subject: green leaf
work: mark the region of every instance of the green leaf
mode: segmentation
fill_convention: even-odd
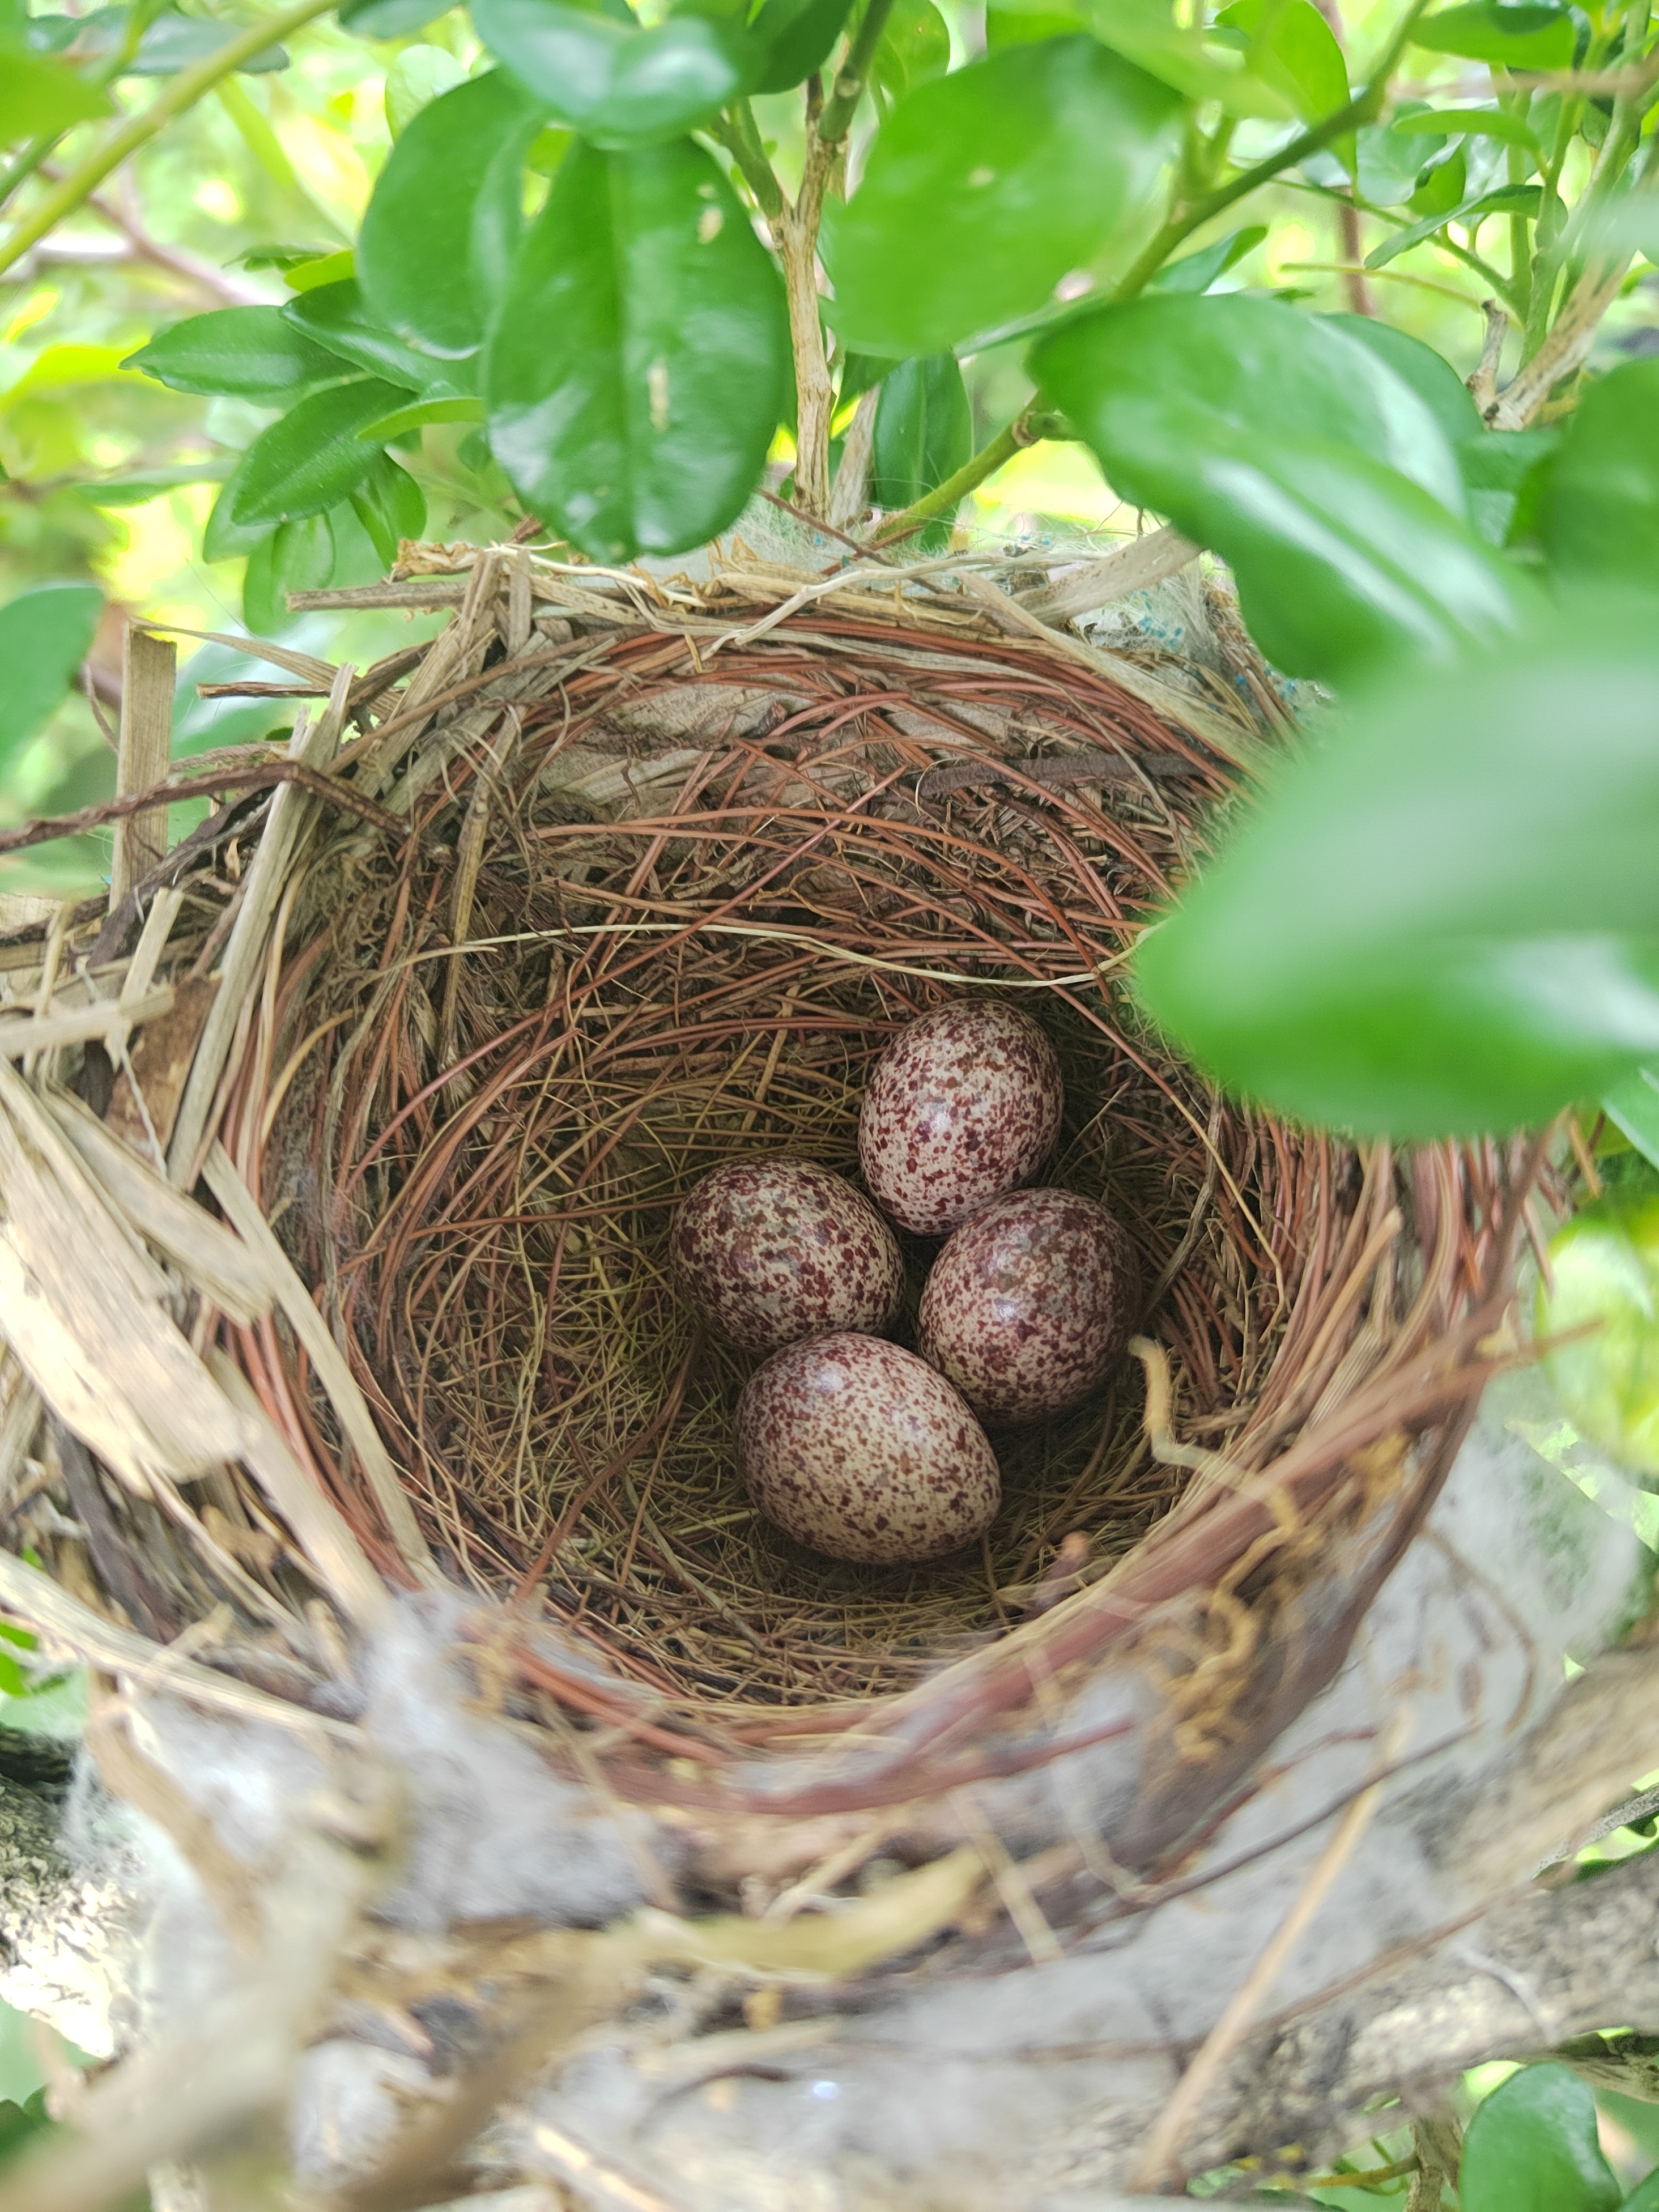
[[[890,102],[896,102],[910,91],[947,73],[951,58],[950,33],[943,17],[932,0],[895,0],[872,63],[871,78]]]
[[[1300,1119],[1406,1139],[1539,1125],[1571,1100],[1605,1094],[1630,1072],[1659,1059],[1659,641],[1652,602],[1541,616],[1524,636],[1457,667],[1395,681],[1318,745],[1284,764],[1256,810],[1170,915],[1141,941],[1138,987],[1152,1015],[1214,1078]]]
[[[1284,94],[1296,115],[1308,124],[1321,121],[1346,105],[1350,97],[1346,64],[1334,34],[1311,0],[1235,0],[1215,18],[1218,26],[1246,33],[1245,68]],[[1334,143],[1333,149],[1352,176],[1358,166],[1354,132]]]
[[[1393,118],[1392,130],[1405,137],[1431,133],[1439,137],[1457,134],[1484,136],[1537,153],[1541,150],[1536,135],[1523,118],[1493,108],[1472,107],[1440,109],[1428,108]]]
[[[1267,225],[1253,225],[1236,230],[1206,247],[1164,265],[1151,281],[1149,290],[1203,294],[1224,273],[1258,246],[1267,235]]]
[[[67,695],[90,647],[104,603],[102,592],[94,584],[47,582],[24,591],[0,608],[0,665],[6,675],[0,690],[0,761],[5,760],[48,720]]]
[[[1603,1111],[1635,1147],[1653,1164],[1659,1167],[1659,1069],[1640,1068],[1605,1093],[1600,1102]]]
[[[330,388],[304,399],[253,441],[226,492],[231,500],[230,520],[240,525],[289,520],[321,513],[348,497],[368,472],[374,453],[359,438],[358,431],[408,398],[408,393],[378,380],[368,379]]]
[[[348,280],[307,290],[286,304],[279,313],[290,325],[359,371],[441,398],[465,395],[477,381],[472,362],[440,359],[415,349],[386,331],[368,309],[357,280]]]
[[[1639,2185],[1620,2205],[1618,2212],[1659,2212],[1659,2169],[1656,2171]]]
[[[1589,2088],[1565,2064],[1554,2063],[1526,2067],[1503,2083],[1478,2106],[1467,2133],[1457,2184],[1461,2212],[1617,2212],[1622,2191],[1599,2148],[1595,2101]]]
[[[629,143],[667,137],[702,121],[750,88],[758,58],[740,25],[698,15],[672,15],[651,30],[557,0],[471,0],[471,18],[479,38],[557,119],[607,143]]]
[[[271,524],[263,520],[241,525],[234,520],[233,509],[248,461],[245,453],[225,482],[204,528],[203,558],[209,562],[217,562],[250,554],[270,535]]]
[[[298,294],[348,279],[356,274],[356,254],[349,247],[285,265],[283,271],[284,282],[291,293]]]
[[[944,482],[968,462],[973,449],[971,408],[959,365],[949,353],[901,362],[892,368],[882,384],[874,426],[870,492],[873,505],[890,511],[903,508]],[[931,525],[909,542],[920,551],[931,551],[948,544],[951,525],[948,516]]]
[[[1543,70],[1565,68],[1571,64],[1576,40],[1571,10],[1538,0],[1466,0],[1466,3],[1443,9],[1419,20],[1412,32],[1413,43],[1429,51],[1449,53],[1511,69]]]
[[[1372,349],[1324,321],[1246,295],[1162,295],[1075,319],[1034,349],[1032,374],[1093,449],[1115,490],[1224,556],[1233,568],[1244,613],[1265,653],[1288,672],[1341,681],[1392,655],[1444,660],[1519,622],[1528,598],[1522,579],[1465,526],[1465,495],[1454,455],[1430,408]]]
[[[896,364],[890,357],[853,352],[847,355],[842,362],[838,392],[839,404],[843,406],[849,404],[865,392],[879,385]]]
[[[31,1686],[29,1678],[17,1662],[4,1655],[0,1655],[0,1694],[7,1698],[21,1698],[29,1694]]]
[[[1094,259],[1124,217],[1138,210],[1170,146],[1178,104],[1169,88],[1082,37],[1008,48],[908,96],[878,135],[859,191],[826,231],[824,252],[837,288],[831,319],[845,345],[898,358],[934,353],[1043,304],[1061,276]]]
[[[1540,503],[1540,533],[1550,562],[1563,575],[1622,581],[1650,588],[1659,585],[1659,358],[1628,362],[1589,386],[1568,423]]]
[[[1176,23],[1168,0],[1081,0],[1082,11],[1096,37],[1111,50],[1192,100],[1219,100],[1230,113],[1261,115],[1287,120],[1295,112],[1290,98],[1248,70],[1236,44],[1216,39],[1205,29],[1201,18],[1189,23]]]
[[[477,350],[501,293],[522,229],[523,168],[526,154],[544,124],[546,110],[503,71],[491,71],[441,95],[415,115],[397,141],[378,179],[359,232],[357,275],[369,307],[388,330],[438,355],[455,360]]]
[[[285,596],[288,592],[319,587],[328,582],[334,564],[335,547],[332,526],[326,514],[313,514],[280,524],[249,556],[242,592],[245,625],[256,636],[285,629],[291,619]]]
[[[271,399],[326,380],[340,380],[349,373],[335,351],[303,332],[276,307],[252,306],[221,308],[170,325],[123,362],[125,368],[143,372],[172,389],[187,393]]]
[[[1374,318],[1339,312],[1319,318],[1367,347],[1415,392],[1434,417],[1452,447],[1483,434],[1480,416],[1466,384],[1443,356],[1423,341]]]
[[[1540,189],[1536,184],[1504,187],[1465,199],[1446,211],[1432,213],[1411,227],[1396,232],[1365,257],[1367,269],[1381,269],[1406,251],[1435,235],[1454,220],[1461,223],[1493,213],[1516,213],[1535,216],[1540,210]]]
[[[992,53],[1011,46],[1034,42],[1073,33],[1089,27],[1080,12],[1063,4],[1061,0],[1000,0],[1000,4],[988,6],[986,13],[987,50]]]
[[[132,59],[122,74],[134,76],[173,76],[214,54],[243,32],[241,25],[204,21],[168,9],[159,15],[145,29]],[[238,65],[240,74],[276,72],[289,67],[287,50],[277,46],[264,48]],[[122,9],[107,11],[124,22],[127,10]]]
[[[21,2104],[9,2100],[0,2103],[0,2161],[9,2161],[33,2136],[56,2132],[57,2126],[46,2110],[46,2092],[44,2088],[34,2091]]]
[[[459,422],[481,422],[486,418],[483,399],[473,395],[422,400],[398,409],[365,425],[357,434],[362,439],[375,444],[384,444],[429,424]]]
[[[9,144],[22,138],[61,131],[77,122],[110,114],[113,110],[106,94],[64,63],[12,50],[0,57],[0,144]]]
[[[396,562],[402,539],[418,539],[425,531],[426,500],[419,485],[385,453],[377,454],[367,476],[351,496],[351,506],[387,568]]]
[[[1042,340],[1033,351],[1033,372],[1056,404],[1097,439],[1109,474],[1129,460],[1128,450],[1143,430],[1161,447],[1166,438],[1157,420],[1164,406],[1191,425],[1270,441],[1300,437],[1334,441],[1411,477],[1455,514],[1462,512],[1461,483],[1455,459],[1431,409],[1372,346],[1351,337],[1334,317],[1310,318],[1278,303],[1239,295],[1164,297],[1093,311]],[[1115,484],[1127,497],[1140,496],[1127,481]],[[1132,416],[1133,431],[1115,428],[1119,416]]]
[[[852,0],[767,0],[749,27],[761,57],[753,89],[763,94],[785,91],[801,82],[826,62],[850,12]]]
[[[1513,432],[1481,431],[1457,446],[1458,459],[1466,484],[1473,488],[1517,494],[1524,479],[1540,461],[1554,453],[1561,443],[1561,431],[1553,426],[1538,426]]]
[[[1393,206],[1410,198],[1426,161],[1446,145],[1446,135],[1436,132],[1425,137],[1404,126],[1434,112],[1422,101],[1401,101],[1389,125],[1364,127],[1357,135],[1358,187],[1361,197],[1376,206]],[[1322,149],[1304,159],[1302,172],[1310,181],[1345,191],[1349,179],[1343,164]]]
[[[383,105],[389,135],[394,142],[422,107],[468,79],[463,64],[443,48],[428,44],[415,44],[398,54],[386,73]]]
[[[558,172],[546,205],[526,235],[488,356],[485,381],[492,450],[530,508],[596,558],[623,561],[640,550],[669,554],[703,542],[733,520],[757,482],[792,374],[782,283],[717,164],[693,143],[682,142],[613,153],[578,143]]]
[[[362,38],[387,40],[411,36],[449,12],[455,0],[345,0],[337,11],[341,27]]]

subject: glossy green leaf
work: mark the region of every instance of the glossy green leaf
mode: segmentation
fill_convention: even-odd
[[[389,136],[395,141],[422,108],[467,80],[465,66],[444,48],[428,44],[416,44],[398,53],[386,73],[383,105]]]
[[[1265,653],[1288,672],[1342,681],[1395,655],[1443,660],[1516,624],[1528,600],[1523,580],[1467,527],[1464,491],[1455,457],[1430,407],[1370,349],[1327,322],[1246,295],[1163,295],[1078,319],[1035,348],[1032,374],[1095,452],[1114,489],[1223,555],[1233,568],[1244,613]]]
[[[419,538],[425,531],[426,500],[419,485],[385,453],[378,454],[367,475],[351,497],[351,505],[384,565],[389,568],[398,558],[401,540]]]
[[[473,362],[440,358],[416,349],[389,332],[368,308],[357,280],[349,279],[301,293],[280,311],[285,321],[318,344],[331,350],[349,368],[438,398],[459,397],[472,391],[477,380]]]
[[[485,380],[492,449],[530,508],[597,558],[624,560],[638,550],[672,553],[705,541],[735,519],[758,479],[790,380],[788,337],[782,283],[717,164],[688,140],[622,153],[578,144],[562,166],[545,207],[526,237],[488,357]]]
[[[864,392],[878,386],[896,365],[890,357],[850,352],[842,362],[838,391],[840,404],[848,405]]]
[[[1392,130],[1403,136],[1433,135],[1439,137],[1457,134],[1490,137],[1504,143],[1538,152],[1540,145],[1535,133],[1523,118],[1491,107],[1426,109],[1393,118]]]
[[[1142,940],[1138,984],[1149,1012],[1201,1066],[1227,1085],[1307,1121],[1406,1139],[1538,1125],[1571,1100],[1603,1094],[1659,1050],[1659,625],[1651,603],[1541,616],[1522,637],[1455,668],[1393,683],[1320,744],[1283,766],[1261,804],[1167,919]]]
[[[690,129],[750,88],[758,65],[758,55],[739,24],[696,15],[672,15],[652,29],[557,0],[471,0],[471,18],[479,37],[556,118],[609,143],[632,143],[662,138]]]
[[[1450,219],[1465,201],[1478,196],[1469,193],[1468,178],[1468,151],[1463,143],[1452,145],[1443,159],[1431,161],[1420,176],[1407,203],[1412,214],[1420,218],[1438,217],[1442,222]]]
[[[1465,223],[1493,213],[1516,213],[1536,216],[1540,204],[1540,188],[1535,185],[1519,185],[1473,196],[1446,210],[1431,214],[1414,224],[1393,234],[1366,256],[1365,267],[1379,270],[1413,246],[1436,235],[1451,222]]]
[[[1659,587],[1659,358],[1629,361],[1588,386],[1565,430],[1540,506],[1540,534],[1552,565],[1565,574]]]
[[[433,398],[412,403],[362,426],[358,437],[378,444],[404,436],[428,424],[464,422],[480,422],[485,419],[484,402],[476,395]]]
[[[313,514],[281,524],[249,554],[243,589],[243,611],[246,627],[257,636],[284,629],[292,618],[285,601],[288,592],[320,587],[330,580],[336,555],[332,526],[327,514]]]
[[[761,56],[754,90],[764,94],[787,90],[819,69],[827,62],[849,14],[851,0],[767,0],[749,27]]]
[[[902,508],[945,481],[971,458],[973,441],[971,410],[961,370],[954,356],[947,353],[896,364],[882,384],[874,426],[870,495],[875,507],[890,511]],[[920,553],[933,550],[949,543],[951,520],[946,516],[909,541]]]
[[[1061,276],[1094,259],[1124,216],[1138,210],[1170,146],[1179,104],[1169,88],[1086,39],[1067,38],[1009,48],[909,95],[878,135],[860,189],[826,233],[825,252],[837,289],[832,319],[843,343],[861,350],[902,357],[934,353],[1042,305]]]
[[[1246,34],[1246,70],[1284,94],[1295,114],[1307,123],[1319,122],[1346,104],[1350,92],[1344,54],[1332,30],[1311,0],[1234,0],[1215,18],[1219,27]],[[1352,176],[1358,164],[1354,132],[1350,131],[1332,147]]]
[[[1434,416],[1446,439],[1454,448],[1482,434],[1480,417],[1466,384],[1443,356],[1425,343],[1374,317],[1338,312],[1319,319],[1369,348],[1416,393]]]
[[[1370,344],[1350,337],[1335,317],[1309,317],[1280,304],[1241,295],[1157,297],[1080,316],[1038,343],[1031,358],[1035,374],[1059,406],[1113,453],[1109,476],[1143,428],[1161,446],[1156,411],[1164,404],[1190,424],[1269,441],[1297,437],[1335,441],[1415,480],[1455,514],[1462,509],[1457,465],[1432,410]],[[1119,415],[1135,417],[1132,432],[1115,428]],[[1116,483],[1126,496],[1140,496],[1129,483]]]
[[[1575,38],[1571,14],[1566,7],[1543,3],[1543,0],[1466,0],[1466,3],[1441,9],[1418,21],[1412,32],[1413,43],[1429,51],[1449,53],[1516,70],[1550,70],[1568,67],[1573,60]]]
[[[951,58],[950,33],[944,18],[932,0],[895,0],[872,64],[871,78],[889,102],[896,102],[917,88],[946,74]]]
[[[277,307],[230,307],[190,318],[160,332],[123,363],[179,392],[269,400],[282,398],[319,382],[343,379],[352,372],[337,353],[301,331]]]
[[[370,309],[387,330],[441,356],[458,359],[477,350],[502,289],[522,228],[523,166],[526,152],[543,126],[547,111],[503,71],[491,71],[439,96],[413,116],[390,153],[362,219],[357,246],[357,276]]]
[[[368,471],[374,452],[359,439],[358,431],[410,397],[396,386],[375,379],[364,379],[312,394],[262,433],[248,450],[227,493],[231,493],[231,520],[240,525],[284,521],[318,514],[347,499]]]
[[[1600,1103],[1603,1110],[1634,1147],[1653,1164],[1659,1167],[1659,1068],[1640,1068],[1604,1094]]]
[[[3,759],[44,726],[66,696],[90,647],[104,603],[102,592],[94,584],[43,583],[21,592],[0,607],[0,666],[5,672],[0,689],[0,759]]]
[[[342,26],[358,37],[383,40],[410,37],[449,12],[455,0],[346,0],[337,11]]]
[[[1232,232],[1197,252],[1165,264],[1151,281],[1149,290],[1201,294],[1208,290],[1218,278],[1258,246],[1268,235],[1266,225],[1251,225]]]
[[[78,122],[109,114],[112,110],[107,95],[64,62],[12,50],[0,54],[0,145],[23,138],[62,131]]]
[[[1617,2212],[1622,2192],[1599,2147],[1595,2100],[1589,2088],[1565,2064],[1553,2063],[1523,2068],[1480,2103],[1467,2131],[1457,2183],[1461,2212]]]

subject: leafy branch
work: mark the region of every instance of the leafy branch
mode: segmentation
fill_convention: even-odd
[[[133,154],[248,60],[329,10],[336,0],[295,0],[295,4],[272,16],[264,17],[171,80],[141,112],[118,127],[82,164],[42,197],[32,212],[21,218],[0,246],[0,273],[10,267],[67,216],[84,204],[100,183]]]

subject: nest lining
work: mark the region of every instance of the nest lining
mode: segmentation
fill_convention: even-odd
[[[1189,861],[1236,771],[1218,749],[1097,672],[1029,659],[944,623],[822,607],[704,661],[695,637],[557,638],[549,669],[408,792],[417,833],[399,855],[380,838],[343,838],[313,870],[273,1022],[288,1053],[273,1097],[247,1065],[227,1124],[234,1149],[274,1132],[263,1178],[268,1206],[309,1192],[284,1231],[303,1272],[322,1288],[436,1550],[483,1592],[532,1590],[645,1691],[714,1720],[888,1696],[1109,1568],[1167,1516],[1206,1451],[1153,1457],[1133,1363],[1068,1417],[998,1437],[1005,1507],[981,1549],[915,1570],[849,1567],[797,1547],[755,1515],[732,1466],[731,1411],[751,1362],[707,1340],[665,1275],[671,1209],[704,1172],[730,1158],[794,1153],[849,1172],[866,1066],[904,1020],[964,991],[1006,992],[1042,1020],[1061,1053],[1068,1112],[1050,1179],[1107,1200],[1131,1231],[1152,1295],[1146,1319],[1171,1358],[1182,1428],[1248,1470],[1304,1421],[1349,1338],[1306,1323],[1383,1188],[1351,1155],[1224,1109],[1134,1024],[1114,980],[1139,917]],[[300,1371],[289,1403],[320,1469],[340,1461]],[[1206,731],[1251,744],[1254,719],[1212,680]],[[1313,1365],[1274,1366],[1301,1328]],[[910,1240],[911,1307],[932,1247]]]

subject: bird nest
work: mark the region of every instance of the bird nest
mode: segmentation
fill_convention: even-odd
[[[1109,654],[1044,617],[1046,577],[963,562],[817,578],[728,565],[697,585],[560,566],[511,549],[451,559],[431,549],[388,586],[316,599],[455,609],[439,639],[357,677],[272,647],[301,691],[329,692],[284,755],[220,759],[194,787],[231,795],[110,917],[62,918],[45,959],[65,976],[78,942],[97,1005],[155,1006],[146,1025],[86,1017],[76,1102],[37,1054],[6,1095],[69,1133],[84,1173],[174,1269],[170,1305],[215,1377],[206,1442],[123,1453],[19,1336],[21,1367],[74,1436],[125,1482],[118,1547],[23,1522],[54,1576],[161,1640],[227,1603],[241,1629],[218,1640],[216,1667],[305,1701],[305,1656],[266,1626],[318,1583],[361,1620],[365,1565],[381,1585],[458,1587],[478,1685],[577,1771],[635,1802],[805,1811],[907,1802],[1048,1760],[1070,1745],[1054,1698],[1121,1650],[1156,1685],[1177,1809],[1152,1824],[1167,1842],[1330,1675],[1361,1609],[1427,1510],[1486,1371],[1477,1345],[1502,1312],[1522,1164],[1495,1146],[1358,1150],[1224,1103],[1146,1027],[1125,982],[1125,957],[1286,725],[1275,690],[1215,584],[1203,662],[1134,642]],[[923,1567],[853,1567],[805,1552],[757,1516],[734,1470],[732,1413],[751,1360],[712,1340],[671,1283],[665,1252],[675,1205],[720,1164],[793,1155],[854,1174],[859,1101],[872,1060],[906,1021],[963,994],[1004,997],[1036,1017],[1061,1057],[1066,1117],[1048,1180],[1105,1200],[1137,1245],[1146,1292],[1136,1357],[1064,1418],[997,1437],[1005,1503],[981,1547]],[[185,1191],[204,1182],[259,1282],[125,1191],[107,1132]],[[185,1507],[177,1484],[212,1463],[217,1505]],[[909,1317],[932,1247],[909,1243]]]

